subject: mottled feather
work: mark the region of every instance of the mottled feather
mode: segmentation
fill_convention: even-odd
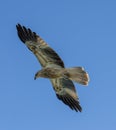
[[[54,50],[50,47],[49,46],[43,39],[34,32],[30,31],[32,30],[28,28],[27,30],[26,27],[22,26],[19,24],[17,25],[16,26],[18,33],[18,35],[21,41],[26,44],[29,49],[30,50],[34,53],[42,66],[45,67],[50,64],[57,65],[63,67],[64,67],[64,64],[62,60]]]
[[[61,69],[65,69],[64,66],[64,64],[62,60],[59,56],[44,40],[34,32],[32,32],[30,28],[26,28],[25,26],[22,26],[19,24],[16,25],[18,35],[20,39],[28,48],[28,49],[32,51],[39,61],[43,69],[48,67],[52,69],[55,68]],[[60,100],[61,100],[73,110],[82,112],[82,109],[79,102],[79,98],[78,97],[73,83],[70,79],[65,76],[68,76],[64,74],[64,76],[54,78],[50,78],[51,82],[56,93],[57,98]],[[78,79],[74,79],[81,82],[79,77]],[[73,75],[69,76],[71,77],[71,78],[75,76]],[[38,74],[39,73],[35,74],[38,75]],[[82,69],[81,71],[83,72]],[[79,71],[80,73],[80,70]]]

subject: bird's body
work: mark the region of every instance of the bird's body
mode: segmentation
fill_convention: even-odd
[[[35,75],[35,79],[39,77],[49,78],[51,82],[56,93],[56,96],[72,109],[73,109],[76,111],[82,111],[82,109],[79,103],[79,101],[78,97],[76,93],[76,90],[72,81],[78,82],[79,83],[83,85],[87,85],[89,81],[89,77],[86,71],[81,67],[65,68],[64,64],[62,60],[54,50],[41,38],[34,32],[32,32],[28,27],[28,29],[23,26],[22,27],[19,23],[16,27],[17,27],[18,35],[20,39],[28,48],[28,49],[32,51],[39,61],[42,67],[42,70],[38,71]]]

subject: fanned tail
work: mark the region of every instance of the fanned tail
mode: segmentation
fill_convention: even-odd
[[[88,85],[89,80],[89,76],[88,73],[83,69],[85,68],[79,67],[75,67],[71,68],[66,68],[64,74],[62,74],[71,80],[74,81],[83,85]]]

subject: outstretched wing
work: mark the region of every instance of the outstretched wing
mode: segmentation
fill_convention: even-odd
[[[31,29],[25,27],[20,25],[19,23],[18,25],[16,25],[18,35],[21,41],[26,44],[26,45],[29,49],[30,50],[34,53],[37,58],[42,66],[42,67],[51,66],[57,66],[64,67],[64,64],[62,60],[54,50],[50,47],[49,46],[47,43],[34,32],[31,31]]]
[[[37,58],[42,66],[43,67],[59,67],[64,68],[64,64],[62,60],[54,50],[41,38],[34,32],[30,31],[32,30],[24,27],[19,24],[17,25],[16,26],[18,35],[20,39],[29,49],[30,50],[34,53]],[[61,100],[72,109],[76,111],[81,111],[82,109],[80,105],[79,104],[79,100],[76,94],[76,91],[73,82],[71,80],[60,77],[62,78],[50,79],[53,85],[53,87],[55,91],[58,98],[59,99]]]
[[[56,95],[58,99],[64,101],[62,102],[69,106],[72,110],[79,111],[80,111],[81,113],[82,109],[79,103],[79,99],[76,93],[76,92],[73,82],[71,80],[63,78],[62,76],[61,78],[51,79],[52,84],[54,89],[56,93]]]

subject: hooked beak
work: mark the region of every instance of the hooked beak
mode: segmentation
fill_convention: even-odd
[[[38,73],[36,73],[34,77],[34,81],[35,80],[39,77]]]
[[[37,79],[35,75],[34,78],[35,81]]]

